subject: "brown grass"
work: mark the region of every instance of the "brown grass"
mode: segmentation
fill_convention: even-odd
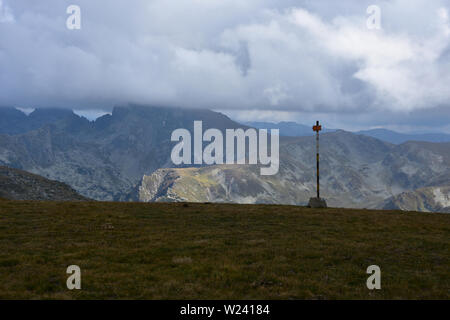
[[[105,203],[99,202],[75,203],[6,201],[0,200],[0,299],[275,299],[417,299],[450,298],[450,215],[407,212],[334,209],[310,209],[301,207],[268,205],[182,204]],[[73,264],[80,266],[82,271],[82,290],[69,291],[66,287],[66,267]],[[380,265],[382,273],[382,290],[369,291],[366,287],[366,268],[373,264]]]

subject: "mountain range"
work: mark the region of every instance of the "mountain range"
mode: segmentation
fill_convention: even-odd
[[[307,136],[312,136],[315,134],[312,130],[312,126],[308,126],[303,124],[301,124],[294,122],[283,121],[278,123],[266,122],[242,122],[247,126],[259,129],[279,129],[281,136],[296,137]],[[322,129],[321,133],[334,132],[337,130],[335,129],[331,129],[327,128],[322,125],[323,129]]]
[[[376,138],[380,140],[394,144],[400,144],[409,141],[442,142],[450,142],[450,134],[442,133],[411,133],[407,134],[385,129],[380,128],[376,129],[357,131],[353,133],[360,134]],[[311,136],[315,133],[311,130],[311,126],[301,124],[294,122],[287,122],[287,121],[275,123],[269,122],[243,122],[247,125],[256,128],[261,128],[280,129],[280,135],[293,137],[306,136]],[[332,129],[324,127],[322,133],[338,131],[336,129]]]
[[[407,191],[412,192],[423,187],[442,186],[450,186],[450,143],[440,144],[421,142],[410,142],[397,146],[373,138],[342,131],[321,135],[321,176],[322,194],[327,200],[329,205],[335,207],[360,208],[382,208],[387,207],[386,200],[391,199],[390,209],[394,207],[408,210],[408,206],[395,206],[400,199],[392,198]],[[257,166],[241,165],[219,165],[197,168],[184,168],[160,169],[150,175],[144,176],[140,191],[140,201],[188,201],[211,202],[266,203],[277,203],[299,205],[306,205],[309,199],[315,192],[315,141],[309,137],[283,138],[280,147],[280,170],[276,176],[260,176]],[[448,210],[439,205],[440,200],[433,200],[434,194],[430,193],[429,202],[437,205],[420,208],[424,211],[437,211]],[[448,189],[440,188],[444,193],[448,198]]]
[[[28,116],[12,108],[0,108],[0,165],[21,169],[68,184],[83,196],[97,200],[134,201],[181,201],[306,204],[308,198],[314,195],[315,185],[315,140],[309,136],[297,137],[280,136],[280,169],[278,174],[273,176],[260,176],[258,165],[221,165],[189,167],[172,165],[170,154],[175,143],[170,141],[171,133],[178,128],[186,128],[192,132],[194,120],[202,120],[204,129],[215,128],[220,130],[241,128],[246,129],[252,124],[243,125],[233,121],[225,115],[208,110],[141,106],[130,105],[115,107],[112,113],[91,121],[77,115],[69,110],[37,109]],[[411,141],[399,144],[394,144],[362,134],[329,129],[321,137],[321,174],[322,194],[331,206],[361,208],[400,208],[404,210],[441,211],[448,212],[446,202],[450,184],[450,143],[438,143]],[[417,196],[425,205],[421,206],[405,200]]]
[[[172,166],[170,155],[172,146],[170,140],[171,132],[178,128],[185,128],[192,131],[194,120],[203,120],[205,130],[212,127],[221,129],[243,127],[221,114],[206,110],[193,110],[135,106],[115,107],[112,113],[91,121],[77,115],[70,110],[37,109],[29,115],[20,119],[14,110],[1,108],[2,127],[0,137],[0,164],[28,171],[50,179],[65,182],[87,197],[99,200],[137,200],[136,187],[140,182],[144,174],[152,172],[160,168]]]

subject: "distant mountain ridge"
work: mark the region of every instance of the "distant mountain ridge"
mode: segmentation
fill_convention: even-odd
[[[283,136],[295,137],[304,136],[311,136],[315,134],[312,130],[312,125],[310,126],[305,125],[296,123],[297,122],[291,122],[283,121],[278,123],[266,122],[242,122],[246,125],[259,129],[280,129],[280,135]],[[334,132],[338,129],[330,129],[323,127],[321,133]]]
[[[12,107],[0,107],[0,134],[11,134],[13,135],[27,132],[38,129],[46,125],[53,124],[59,121],[81,119],[85,122],[89,122],[88,120],[75,114],[72,110],[54,108],[36,109],[27,116],[24,112]],[[450,134],[440,133],[425,133],[411,134],[401,133],[386,129],[375,129],[356,131],[355,134],[360,134],[376,138],[380,140],[395,144],[400,144],[409,141],[440,142],[450,142]],[[269,122],[243,122],[242,125],[259,129],[279,129],[282,136],[296,137],[313,135],[312,126],[305,125],[290,121],[282,121],[277,123]],[[321,133],[334,132],[340,129],[338,129],[324,127]],[[112,115],[106,115],[97,119],[104,120]]]
[[[365,130],[354,132],[356,134],[360,134],[376,138],[383,141],[395,144],[400,144],[409,141],[439,142],[450,142],[450,134],[440,133],[407,134],[385,129],[373,129],[369,130]],[[312,130],[312,126],[308,126],[294,122],[281,122],[277,123],[267,122],[243,122],[247,125],[255,128],[264,129],[279,129],[282,136],[298,137],[303,136],[311,136],[315,134]],[[336,131],[339,129],[331,129],[324,127],[323,133]]]
[[[18,109],[10,107],[0,107],[0,134],[12,134],[12,135],[24,133],[41,128],[46,125],[50,124],[73,117],[77,117],[72,110],[54,108],[40,109],[36,109],[28,115]]]
[[[450,134],[440,133],[409,134],[401,133],[385,129],[374,129],[370,130],[359,131],[355,133],[369,136],[385,141],[396,144],[400,144],[409,141],[419,141],[440,143],[445,142],[450,142]]]

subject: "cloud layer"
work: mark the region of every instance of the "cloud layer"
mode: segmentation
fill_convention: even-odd
[[[450,26],[448,1],[401,0],[372,2],[368,1],[336,1],[212,0],[88,0],[54,1],[0,0],[0,105],[12,105],[25,107],[52,106],[79,108],[98,108],[127,102],[234,110],[259,110],[268,115],[277,111],[315,113],[372,119],[371,115],[386,120],[385,114],[419,114],[441,109],[444,119],[450,120],[448,104],[450,100]],[[67,30],[66,25],[66,9],[71,3],[81,7],[81,30]],[[366,27],[366,9],[371,3],[381,7],[381,30],[371,30]]]

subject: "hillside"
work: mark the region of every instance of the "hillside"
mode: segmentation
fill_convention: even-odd
[[[321,135],[321,178],[322,194],[327,200],[329,205],[334,207],[361,208],[383,208],[385,200],[401,193],[427,186],[441,186],[450,181],[450,143],[440,143],[410,142],[400,145],[392,145],[376,139],[343,131]],[[278,174],[273,176],[261,176],[257,167],[248,165],[219,165],[200,168],[181,169],[177,168],[159,170],[143,177],[138,198],[143,201],[229,202],[240,203],[268,203],[306,205],[309,199],[315,192],[315,167],[314,156],[315,150],[314,139],[306,137],[283,139],[280,144],[280,169]]]
[[[40,176],[23,171],[2,166],[0,166],[0,198],[16,200],[40,200],[63,201],[86,201],[88,199],[78,194],[77,192],[67,185],[63,183],[46,179]]]
[[[338,299],[450,299],[450,258],[448,251],[450,244],[450,215],[412,212],[328,209],[312,209],[291,206],[160,203],[118,203],[84,202],[73,203],[0,201],[0,299],[130,299]],[[66,268],[73,264],[80,266],[82,274],[82,289],[70,291],[66,287]],[[369,291],[366,286],[366,268],[374,264],[381,267],[381,290]]]

